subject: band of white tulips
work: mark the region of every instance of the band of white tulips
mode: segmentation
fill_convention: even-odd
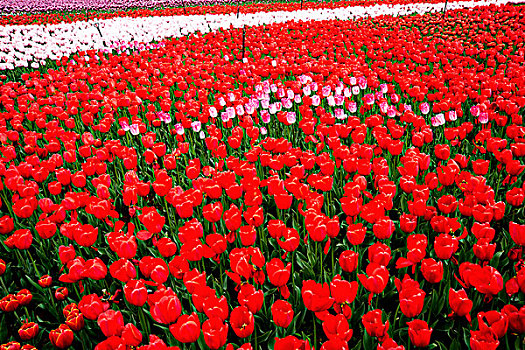
[[[29,67],[36,68],[47,59],[59,59],[75,52],[93,49],[100,50],[115,49],[121,42],[132,42],[149,43],[171,37],[179,37],[199,31],[205,33],[222,28],[252,26],[290,21],[327,20],[348,20],[385,15],[399,16],[416,13],[421,14],[442,11],[446,3],[429,4],[425,2],[407,5],[379,5],[364,7],[359,6],[333,9],[306,10],[290,12],[286,11],[248,14],[212,15],[180,16],[165,16],[138,18],[127,17],[83,22],[64,23],[52,25],[42,25],[10,26],[0,27],[0,70],[13,69],[17,67]],[[471,7],[523,2],[524,0],[485,0],[481,1],[461,1],[448,3],[447,8],[451,10]],[[142,48],[149,48],[145,44]]]

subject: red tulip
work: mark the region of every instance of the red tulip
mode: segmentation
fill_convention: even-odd
[[[23,323],[23,324],[18,331],[18,333],[20,337],[24,342],[33,338],[38,334],[39,330],[39,325],[34,322],[25,322],[27,323]]]
[[[429,346],[432,330],[424,320],[417,320],[417,319],[406,323],[409,326],[408,331],[411,342],[417,347],[425,347]]]
[[[157,322],[165,324],[169,324],[175,322],[181,313],[182,310],[180,302],[177,296],[171,289],[163,290],[161,289],[154,293],[151,300],[155,300],[151,306],[150,311],[153,318]]]
[[[72,343],[74,339],[74,334],[72,330],[65,324],[61,324],[57,329],[52,330],[49,334],[49,338],[52,344],[56,347],[62,349],[69,347]]]
[[[478,331],[470,331],[471,335],[470,341],[470,345],[472,350],[486,350],[495,349],[499,346],[499,342],[494,332],[489,328],[485,328]]]
[[[107,337],[116,336],[120,336],[124,328],[124,322],[122,314],[120,311],[116,311],[109,309],[99,315],[97,319],[97,323],[101,330],[103,334]]]
[[[406,274],[402,281],[396,278],[395,281],[396,287],[399,292],[399,296],[400,308],[403,313],[406,317],[414,318],[420,314],[423,308],[424,304],[424,299],[426,294],[420,287],[418,282],[413,280]]]
[[[195,312],[190,315],[181,315],[175,324],[170,325],[170,331],[177,340],[183,343],[191,343],[196,342],[200,335],[201,327],[198,315]]]
[[[70,327],[73,331],[79,331],[84,328],[85,323],[83,315],[80,313],[70,313],[66,319],[65,324]]]
[[[346,317],[340,314],[335,316],[331,315],[326,318],[323,323],[323,329],[328,339],[338,339],[347,342],[351,339],[353,332],[350,328]]]
[[[520,225],[515,223],[511,221],[509,224],[509,232],[512,239],[515,243],[516,244],[520,246],[525,246],[525,225]]]
[[[291,336],[291,335],[281,339],[279,338],[275,338],[275,342],[274,349],[277,350],[304,350],[309,350],[311,349],[309,344],[308,341],[302,340],[300,340],[294,336]]]
[[[330,297],[330,290],[328,284],[319,284],[312,280],[308,280],[303,282],[303,284],[301,292],[304,304],[307,309],[316,312],[324,311],[331,307],[334,301],[334,299]]]
[[[514,332],[520,334],[525,334],[525,306],[522,306],[519,310],[516,306],[508,304],[504,306],[502,310],[503,314],[507,315],[509,322],[509,328]]]
[[[6,269],[6,264],[4,260],[0,259],[0,276],[1,276],[5,273]]]
[[[370,263],[366,269],[366,273],[368,277],[363,274],[359,274],[358,277],[359,281],[363,286],[366,289],[370,292],[369,298],[368,300],[370,304],[374,294],[378,294],[382,293],[386,286],[388,282],[389,277],[389,273],[387,269],[383,266],[376,263]]]
[[[485,238],[481,238],[483,239],[479,239],[477,243],[473,246],[473,251],[475,255],[478,259],[483,261],[487,261],[491,260],[494,255],[496,247],[496,243],[490,244],[490,240]]]
[[[232,310],[230,317],[230,323],[235,333],[238,337],[243,338],[247,337],[253,333],[255,324],[253,315],[247,308],[243,306],[239,306]]]
[[[47,275],[42,275],[38,281],[38,283],[42,288],[46,288],[50,286],[52,282],[52,280],[51,276]]]
[[[465,316],[469,322],[471,321],[470,312],[472,308],[473,303],[468,297],[464,289],[462,289],[458,292],[451,288],[450,287],[449,294],[449,304],[453,312],[449,316],[456,315],[460,317]]]
[[[378,218],[374,225],[373,226],[373,232],[375,236],[379,239],[387,239],[391,237],[395,230],[395,226],[391,219],[390,218],[385,216],[385,217]]]
[[[78,307],[84,316],[86,318],[90,320],[96,320],[100,314],[106,311],[109,307],[109,303],[103,301],[95,294],[91,294],[89,295],[83,296],[79,303],[78,302]]]
[[[494,310],[491,310],[487,312],[479,312],[477,316],[479,326],[480,330],[487,328],[491,329],[498,338],[502,338],[507,332],[508,327],[509,323],[507,315]]]
[[[276,300],[272,305],[271,310],[274,322],[278,327],[287,328],[293,320],[294,314],[291,304],[286,301],[282,300]]]
[[[8,294],[8,295],[1,299],[0,300],[0,309],[5,312],[11,312],[17,309],[20,304],[16,296],[12,294]]]
[[[140,306],[144,305],[146,303],[148,295],[147,290],[143,281],[141,280],[129,280],[124,287],[124,294],[127,300],[131,305]]]
[[[245,306],[254,314],[258,312],[262,307],[264,300],[264,294],[262,290],[256,290],[254,286],[248,283],[242,285],[237,298],[240,305]]]
[[[33,298],[33,297],[32,293],[28,290],[26,289],[22,289],[17,293],[16,297],[21,307],[29,304]]]
[[[288,263],[286,267],[285,267],[283,262],[279,258],[274,258],[266,264],[266,268],[269,280],[271,284],[280,288],[281,294],[286,300],[290,293],[286,285],[289,279],[291,270],[291,263]]]
[[[209,348],[214,350],[218,349],[226,343],[228,331],[228,324],[225,324],[219,317],[215,317],[205,321],[202,326],[202,330],[204,335],[204,339],[206,344]]]
[[[349,282],[347,281],[341,280],[341,276],[336,275],[330,284],[330,290],[331,294],[335,301],[334,308],[335,312],[342,313],[349,320],[352,314],[350,307],[350,305],[355,299],[357,294],[358,288],[358,282],[356,281]]]
[[[122,332],[121,338],[124,343],[129,346],[139,346],[139,345],[142,341],[142,335],[136,326],[130,323],[126,324]]]
[[[382,323],[382,310],[378,309],[367,312],[362,318],[362,322],[367,332],[370,336],[379,338],[380,340],[388,336],[387,332],[389,327],[389,323],[387,320],[385,324]]]
[[[348,272],[354,272],[357,267],[359,254],[351,250],[346,250],[341,253],[341,254],[338,261],[343,271]]]
[[[425,280],[431,283],[439,283],[443,278],[443,264],[440,260],[439,262],[431,258],[422,260],[421,271]]]
[[[68,289],[65,287],[59,287],[55,292],[55,298],[60,301],[66,299],[68,295]]]

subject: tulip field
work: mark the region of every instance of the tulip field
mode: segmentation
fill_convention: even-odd
[[[0,350],[39,349],[227,349],[361,349],[512,350],[525,348],[525,7],[516,0],[442,1],[435,0],[285,1],[125,0],[0,1]]]

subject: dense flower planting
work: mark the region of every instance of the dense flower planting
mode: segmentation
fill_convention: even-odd
[[[55,24],[64,22],[68,23],[96,19],[106,19],[123,17],[144,18],[142,17],[161,16],[200,15],[211,14],[252,13],[282,11],[315,10],[334,8],[359,7],[379,5],[411,5],[415,3],[441,3],[443,0],[354,0],[332,1],[314,1],[308,0],[302,1],[265,1],[260,3],[256,1],[207,1],[214,5],[202,6],[202,1],[200,6],[181,6],[183,1],[177,0],[180,7],[153,8],[153,2],[162,0],[144,0],[150,3],[147,7],[137,6],[141,2],[133,1],[133,6],[139,8],[124,10],[115,10],[129,6],[123,6],[130,3],[125,1],[120,8],[115,1],[111,0],[113,7],[105,7],[94,12],[90,11],[93,7],[86,6],[75,11],[68,11],[59,1],[51,1],[56,12],[36,13],[34,11],[18,13],[21,6],[26,8],[23,1],[13,1],[12,8],[1,11],[0,24],[7,25],[20,24],[24,25],[33,24]],[[41,6],[46,2],[34,0],[39,3],[34,5],[38,9],[45,10]],[[184,4],[192,4],[199,3],[199,0],[184,0]],[[91,5],[96,2],[90,0]],[[72,1],[67,1],[70,6]],[[114,11],[107,11],[114,8]],[[472,0],[477,2],[481,0]],[[8,13],[12,11],[17,13]]]
[[[237,1],[229,0],[132,0],[134,1],[126,0],[21,0],[17,1],[11,0],[2,0],[0,3],[0,11],[3,13],[10,13],[29,12],[27,13],[58,11],[71,11],[94,10],[106,11],[111,10],[133,9],[142,8],[158,8],[187,6],[196,6],[224,4],[234,4],[246,2],[246,0]]]
[[[525,182],[524,73],[525,8],[507,4],[402,17],[385,16],[356,20],[294,21],[192,34],[154,44],[121,43],[110,52],[86,50],[34,71],[14,70],[0,77],[0,175],[1,181],[0,337],[1,349],[67,348],[126,349],[206,348],[215,349],[406,349],[410,348],[471,349],[522,348],[525,334]]]
[[[0,27],[0,70],[11,69],[18,67],[26,67],[37,68],[48,59],[56,60],[82,50],[108,50],[121,46],[122,42],[134,42],[131,45],[158,42],[166,38],[184,36],[190,33],[199,32],[204,33],[232,27],[255,26],[289,21],[328,20],[336,19],[343,20],[394,15],[406,15],[416,13],[438,12],[443,10],[445,3],[418,3],[420,4],[400,5],[357,6],[346,8],[324,9],[309,11],[287,11],[240,14],[193,16],[160,16],[144,18],[115,18],[106,20],[45,25],[23,26],[16,25]],[[492,1],[458,1],[448,5],[449,9],[474,7],[480,4],[487,5]],[[500,4],[506,4],[509,0],[495,0]]]

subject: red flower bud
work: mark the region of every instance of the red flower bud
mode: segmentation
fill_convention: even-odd
[[[52,344],[56,347],[62,349],[69,347],[72,343],[74,339],[74,334],[72,330],[65,324],[61,324],[57,329],[52,330],[49,334],[49,338]]]
[[[46,288],[50,286],[52,284],[52,280],[51,276],[47,275],[42,275],[44,276],[41,276],[38,282],[38,283],[42,288]]]
[[[68,295],[68,289],[65,287],[59,287],[55,292],[55,298],[60,301],[64,300]]]
[[[39,330],[39,325],[34,322],[27,322],[22,325],[18,331],[18,333],[21,339],[25,341],[29,340],[33,338],[38,334]]]

